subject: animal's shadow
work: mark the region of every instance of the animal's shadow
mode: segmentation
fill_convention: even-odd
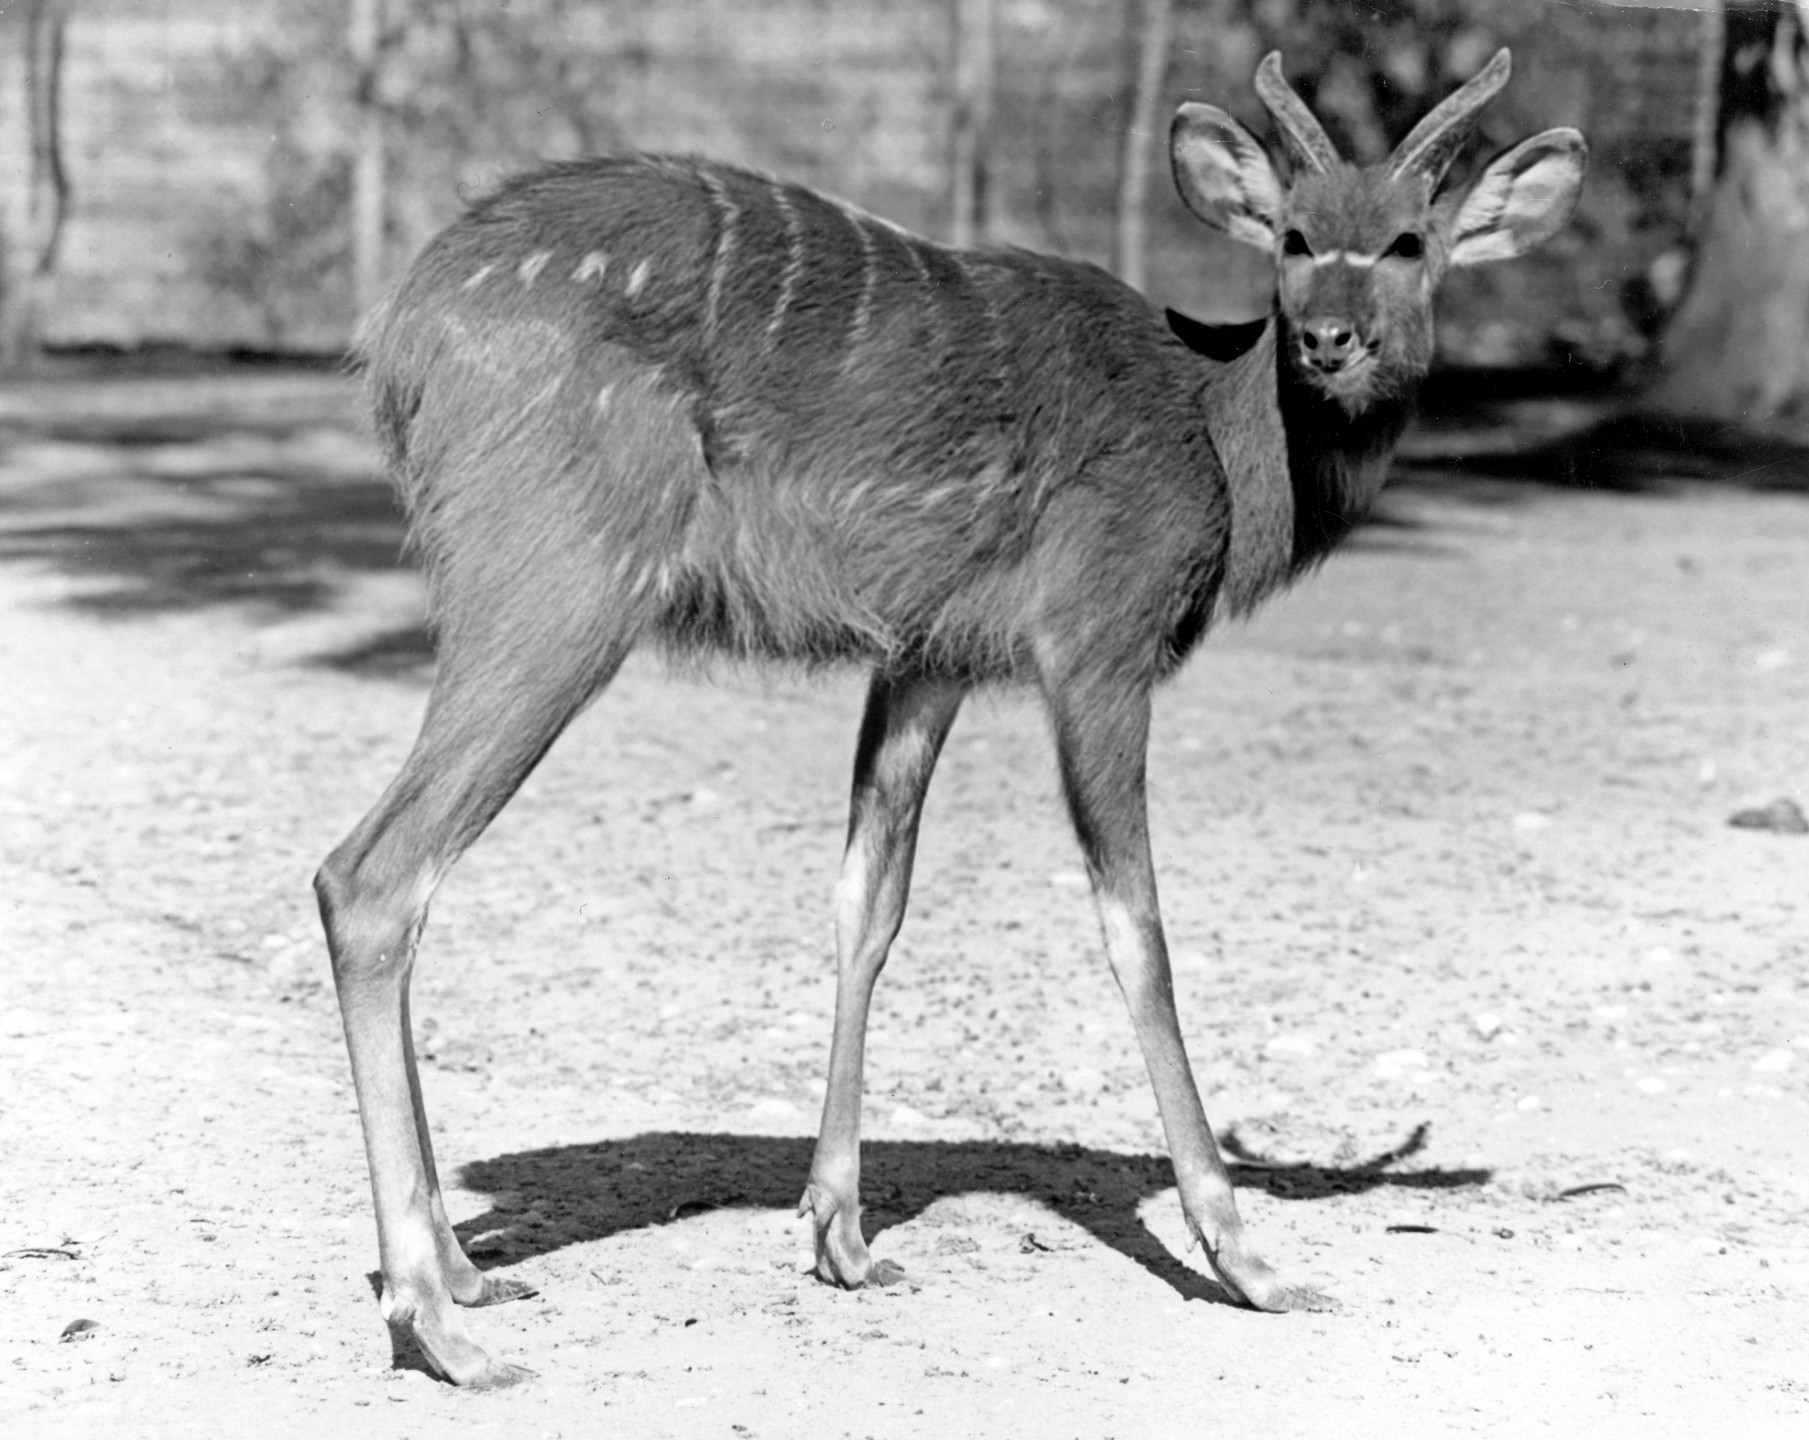
[[[511,1228],[502,1253],[477,1260],[494,1268],[629,1230],[667,1224],[715,1207],[792,1208],[802,1194],[814,1144],[809,1139],[714,1133],[652,1132],[625,1139],[520,1152],[466,1164],[459,1174],[465,1188],[491,1194],[513,1193],[544,1222]],[[971,1193],[1010,1193],[1038,1201],[1189,1298],[1229,1304],[1229,1296],[1207,1276],[1181,1264],[1144,1224],[1138,1212],[1141,1202],[1175,1185],[1171,1162],[1159,1155],[1114,1152],[1072,1144],[1042,1145],[993,1141],[877,1141],[862,1146],[862,1230],[868,1239],[917,1216],[939,1199]],[[1394,1169],[1425,1144],[1423,1124],[1401,1146],[1349,1165],[1272,1164],[1251,1153],[1232,1131],[1221,1137],[1235,1184],[1290,1200],[1311,1200],[1387,1187],[1435,1190],[1484,1185],[1493,1173],[1485,1169]],[[463,1241],[511,1226],[516,1214],[494,1209],[456,1226]]]

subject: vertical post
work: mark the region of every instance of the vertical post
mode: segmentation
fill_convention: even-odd
[[[968,246],[985,237],[988,229],[987,152],[991,133],[995,68],[994,41],[996,15],[995,0],[954,0],[953,55],[954,88],[951,181],[952,185],[950,235],[955,246]]]
[[[1112,265],[1118,276],[1133,288],[1144,289],[1147,278],[1147,205],[1154,138],[1163,84],[1166,77],[1172,17],[1172,0],[1142,0],[1136,13],[1141,24],[1136,37],[1136,64],[1131,99],[1121,153]]]
[[[376,303],[383,283],[386,221],[386,179],[383,118],[377,95],[378,64],[381,47],[382,0],[350,0],[348,44],[355,72],[356,123],[351,188],[351,248],[353,302],[360,316]]]
[[[63,75],[69,14],[65,0],[31,0],[25,11],[24,95],[26,108],[27,188],[22,239],[0,251],[0,366],[26,365],[36,358],[70,200],[70,186],[63,154]]]
[[[1702,11],[1700,17],[1701,39],[1693,104],[1689,231],[1692,236],[1698,233],[1704,220],[1718,165],[1719,151],[1719,102],[1726,30],[1725,8],[1719,5],[1708,5]]]
[[[1659,339],[1657,377],[1642,399],[1650,408],[1738,422],[1769,422],[1809,401],[1809,191],[1809,3],[1730,2],[1724,6],[1724,36],[1718,85],[1715,176],[1696,233],[1696,251],[1689,286]]]

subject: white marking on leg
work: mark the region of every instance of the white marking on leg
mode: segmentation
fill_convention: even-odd
[[[445,874],[445,867],[436,866],[417,877],[416,883],[409,911],[412,931],[417,936],[425,923],[426,911]]]
[[[1096,896],[1096,904],[1108,954],[1114,962],[1135,952],[1142,940],[1142,929],[1136,916],[1118,897],[1106,894]]]
[[[572,274],[572,280],[578,282],[589,280],[601,280],[605,275],[608,263],[608,256],[602,251],[591,251],[584,256]]]
[[[647,280],[651,270],[651,261],[643,259],[635,266],[626,284],[624,292],[626,297],[632,299],[637,297]]]
[[[531,286],[541,271],[551,259],[553,251],[538,251],[524,259],[518,268],[518,277],[524,286]]]
[[[479,287],[496,268],[494,264],[485,264],[470,276],[463,284],[461,288],[465,291],[471,291]]]

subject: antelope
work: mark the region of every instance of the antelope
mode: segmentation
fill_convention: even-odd
[[[1228,1297],[1262,1312],[1321,1306],[1320,1291],[1281,1279],[1247,1237],[1182,1044],[1152,865],[1145,800],[1151,697],[1219,616],[1240,616],[1320,562],[1372,503],[1433,353],[1432,291],[1447,268],[1509,259],[1557,232],[1576,203],[1587,153],[1576,130],[1548,129],[1496,157],[1461,196],[1438,192],[1480,109],[1508,80],[1505,49],[1373,168],[1346,163],[1269,54],[1253,82],[1277,128],[1286,168],[1223,109],[1182,104],[1169,138],[1181,198],[1205,225],[1273,256],[1278,280],[1267,318],[1226,332],[1168,315],[1097,266],[1013,249],[951,250],[804,187],[704,159],[638,154],[554,164],[506,183],[434,239],[359,334],[376,431],[425,567],[439,663],[418,738],[396,778],[316,875],[373,1185],[385,1320],[453,1384],[501,1387],[533,1373],[487,1354],[458,1312],[535,1293],[525,1282],[479,1271],[463,1252],[444,1208],[411,1040],[408,988],[431,895],[576,714],[605,688],[633,648],[869,669],[844,855],[835,893],[836,998],[822,1124],[798,1212],[813,1219],[816,1275],[848,1289],[897,1279],[898,1267],[871,1255],[858,1224],[864,1030],[874,985],[904,916],[924,791],[964,695],[979,686],[1032,686],[1051,720],[1063,793],[1091,882],[1108,962],[1124,995],[1155,1092],[1188,1229]]]

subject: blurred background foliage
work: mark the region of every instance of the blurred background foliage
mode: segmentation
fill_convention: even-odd
[[[500,176],[540,160],[624,147],[703,152],[819,185],[933,237],[949,233],[951,118],[958,0],[58,0],[68,21],[61,96],[71,209],[38,324],[49,345],[334,351],[346,344],[370,285],[395,276],[427,237]],[[1144,245],[1151,298],[1207,318],[1255,315],[1270,283],[1265,258],[1205,234],[1174,197],[1163,152],[1167,116],[1182,99],[1210,99],[1266,133],[1250,74],[1267,49],[1282,49],[1289,77],[1353,159],[1379,160],[1425,110],[1507,43],[1517,68],[1455,176],[1533,130],[1569,123],[1588,132],[1595,160],[1578,222],[1531,259],[1454,276],[1440,314],[1446,357],[1479,364],[1576,363],[1604,372],[1640,359],[1673,304],[1704,182],[1704,105],[1712,145],[1712,9],[1507,0],[1173,0],[1157,123],[1134,143],[1153,148]],[[979,227],[984,237],[1108,263],[1138,49],[1151,0],[977,0],[992,9],[992,88]],[[25,85],[8,56],[22,24],[17,5],[0,13],[0,239],[29,234]],[[360,243],[357,191],[379,187]]]

